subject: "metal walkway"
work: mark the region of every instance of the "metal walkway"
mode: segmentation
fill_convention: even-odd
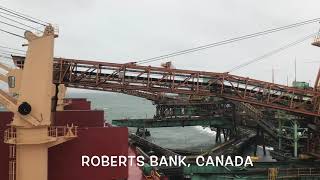
[[[116,126],[128,127],[149,128],[167,127],[188,126],[195,126],[214,127],[218,127],[223,128],[230,129],[234,126],[233,125],[231,118],[223,117],[211,117],[205,118],[201,117],[203,118],[178,118],[156,119],[128,119],[112,120],[112,124]]]
[[[57,84],[64,84],[69,87],[97,90],[110,91],[140,91],[152,93],[169,93],[193,95],[208,96],[217,96],[232,100],[276,109],[285,110],[291,112],[300,113],[305,115],[320,116],[320,111],[317,105],[316,99],[320,96],[320,92],[310,90],[295,88],[234,75],[226,73],[221,73],[175,69],[137,65],[132,63],[122,64],[93,61],[88,61],[72,59],[55,58],[54,69],[54,77],[53,82]],[[15,64],[23,64],[24,57],[13,56]]]
[[[263,113],[262,112],[251,105],[247,103],[238,102],[240,103],[236,103],[236,105],[240,110],[245,111],[245,113],[253,119],[259,126],[260,127],[269,135],[273,138],[275,139],[278,137],[276,129],[273,125],[274,124],[269,123],[264,117]]]

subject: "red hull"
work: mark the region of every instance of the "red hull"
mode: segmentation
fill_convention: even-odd
[[[128,128],[108,127],[104,127],[105,122],[104,117],[104,112],[99,110],[90,110],[90,103],[85,99],[74,99],[71,104],[66,107],[67,111],[62,111],[54,113],[54,126],[61,126],[74,124],[79,127],[79,131],[78,138],[62,144],[49,148],[48,167],[48,180],[71,180],[69,179],[86,180],[90,179],[99,180],[104,180],[125,179],[136,180],[143,179],[142,172],[138,166],[128,167],[82,167],[81,160],[81,155],[94,156],[100,156],[104,155],[111,156],[123,155],[127,157],[128,153],[135,156],[135,152],[128,148]],[[9,146],[0,141],[0,179],[3,180],[9,179]],[[1,121],[0,122],[0,138],[3,139],[3,132],[12,119],[12,113],[8,112],[0,112]]]
[[[0,125],[0,164],[0,179],[3,180],[8,180],[9,178],[9,148],[8,144],[4,144],[3,139],[4,141],[4,131],[7,127],[7,125],[11,122],[13,115],[13,113],[9,112],[0,112],[0,118],[1,116]]]
[[[100,167],[102,166],[94,167],[81,167],[81,155],[86,155],[90,157],[95,156],[104,156],[102,155],[113,156],[128,155],[128,132],[127,128],[109,127],[111,128],[93,128],[83,129],[79,131],[79,137],[76,139],[56,146],[49,149],[49,176],[48,180],[68,180],[72,179],[79,180],[86,180],[93,179],[91,180],[126,179],[128,176],[128,167]]]

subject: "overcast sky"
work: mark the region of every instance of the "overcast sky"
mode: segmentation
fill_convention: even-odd
[[[93,60],[99,60],[122,63],[153,57],[226,39],[294,23],[301,21],[320,17],[320,0],[314,0],[219,0],[66,0],[62,1],[42,0],[2,0],[1,5],[6,7],[55,24],[59,25],[60,37],[56,39],[55,56]],[[162,61],[173,61],[176,68],[222,72],[227,71],[233,67],[271,51],[319,30],[320,24],[315,23],[310,25],[275,33],[261,37],[234,43],[168,59]],[[274,66],[276,83],[286,84],[287,75],[290,82],[294,79],[294,59],[297,59],[297,79],[301,81],[314,82],[320,63],[320,49],[311,45],[312,39],[254,64],[231,73],[271,82],[272,68]],[[12,47],[20,47],[23,40],[0,33],[1,45],[6,45]],[[160,62],[155,62],[150,64],[159,66]],[[0,24],[1,29],[6,25]]]

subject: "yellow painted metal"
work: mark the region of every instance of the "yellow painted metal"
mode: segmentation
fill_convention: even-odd
[[[278,175],[278,169],[276,168],[269,168],[268,171],[268,180],[276,180]]]
[[[4,91],[0,89],[0,103],[4,105],[8,110],[14,113],[13,121],[10,128],[5,131],[4,143],[15,145],[16,149],[16,162],[10,162],[10,177],[16,177],[16,180],[46,180],[48,175],[48,148],[67,141],[77,137],[77,127],[73,126],[61,127],[52,127],[51,110],[52,102],[52,98],[55,94],[55,87],[52,83],[53,65],[54,41],[56,35],[53,27],[50,25],[46,27],[42,36],[38,36],[28,31],[25,33],[25,37],[28,41],[28,48],[26,58],[23,69],[8,69],[7,77],[12,79],[5,82],[10,82],[10,92],[19,94],[18,99],[14,98]],[[18,110],[20,105],[24,103],[31,105],[31,110],[25,114],[21,114]],[[60,106],[63,106],[63,100],[65,93],[65,86],[59,87],[60,93],[58,94]],[[5,81],[4,76],[1,80]],[[0,68],[4,68],[0,64]]]
[[[51,123],[51,99],[53,95],[52,75],[54,40],[54,31],[52,27],[47,26],[43,35],[39,37],[28,31],[24,34],[28,42],[28,48],[20,84],[19,97],[17,103],[19,106],[22,102],[26,102],[31,105],[32,109],[30,114],[21,116],[16,110],[14,113],[14,118],[11,125],[16,128],[16,180],[43,180],[47,179],[48,155],[48,143],[52,141],[48,135],[48,127]],[[24,117],[29,117],[32,116],[38,122],[35,123]]]
[[[57,95],[58,97],[56,110],[59,111],[63,111],[64,109],[64,107],[66,104],[64,101],[65,96],[66,92],[66,88],[64,84],[60,84],[58,87],[58,95]]]
[[[14,79],[14,85],[13,83],[11,87],[9,84],[9,92],[12,94],[19,94],[20,86],[21,79],[22,75],[22,69],[13,69],[9,70],[6,76],[7,76],[7,78],[13,77]]]
[[[30,114],[40,121],[39,125],[43,126],[47,126],[51,124],[51,100],[54,94],[55,87],[54,89],[52,82],[53,65],[54,37],[54,30],[52,26],[47,26],[43,35],[39,37],[28,31],[25,34],[25,36],[28,41],[28,48],[22,74],[20,89],[19,93],[18,104],[20,104],[23,102],[27,102],[31,105],[32,109]],[[17,126],[28,126],[28,123],[24,119],[15,117],[12,124],[12,125]]]

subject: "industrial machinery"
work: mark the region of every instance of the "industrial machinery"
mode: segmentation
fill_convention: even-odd
[[[134,63],[117,63],[61,58],[54,58],[54,41],[58,36],[53,25],[47,25],[43,33],[39,36],[27,30],[24,37],[27,41],[28,50],[26,56],[12,56],[16,69],[0,64],[0,68],[4,69],[8,73],[0,76],[1,80],[7,82],[9,87],[9,93],[0,89],[0,102],[5,108],[13,113],[13,119],[4,133],[4,142],[10,146],[16,156],[14,161],[9,164],[10,180],[54,180],[57,176],[59,180],[82,178],[89,174],[85,170],[73,174],[51,175],[61,167],[50,166],[50,150],[54,153],[63,153],[63,158],[72,157],[68,163],[72,165],[77,162],[78,155],[82,153],[75,144],[84,146],[93,137],[101,145],[103,140],[106,144],[102,147],[88,148],[86,152],[99,152],[104,151],[128,155],[128,128],[114,128],[99,124],[84,123],[81,130],[77,128],[81,121],[70,121],[78,124],[60,123],[64,126],[56,126],[59,120],[57,111],[64,111],[67,104],[64,100],[65,87],[115,92],[137,96],[152,100],[157,107],[155,117],[151,119],[115,120],[114,124],[119,126],[144,128],[200,125],[215,128],[217,132],[216,142],[222,143],[221,132],[224,136],[225,143],[210,152],[205,153],[206,155],[232,152],[231,148],[244,146],[244,141],[250,144],[253,139],[257,145],[258,137],[264,138],[264,132],[278,143],[279,153],[290,148],[293,155],[290,159],[299,160],[306,156],[311,160],[320,159],[320,125],[319,121],[320,113],[320,93],[319,88],[320,70],[313,90],[305,84],[295,82],[295,87],[291,87],[235,75],[228,73],[223,73],[176,69],[171,62],[165,63],[161,67],[145,66]],[[201,167],[193,166],[175,169],[182,176],[204,176],[209,177],[220,174],[233,174],[238,175],[244,173],[242,169],[228,169],[210,168],[204,171]],[[176,154],[171,151],[162,148],[134,135],[130,135],[131,140],[160,151],[165,154]],[[280,174],[289,172],[269,164],[259,164],[267,168],[269,179],[274,179]],[[128,178],[128,168],[107,170],[116,174],[112,174],[107,178]],[[319,169],[308,166],[307,170],[302,171],[313,177],[318,177]],[[99,173],[94,173],[96,180],[105,178],[106,171],[100,168]],[[255,169],[244,172],[246,175],[253,173],[263,173],[267,170]],[[300,177],[301,173],[298,168],[290,168],[290,173]],[[146,166],[149,175],[151,170],[160,179],[160,174]],[[51,161],[64,167],[68,166],[54,160],[51,155]],[[100,135],[109,135],[113,135],[106,141]],[[318,36],[312,45],[319,46]],[[95,132],[88,130],[88,126],[96,127]],[[118,142],[110,141],[114,137],[120,138]],[[273,115],[266,118],[268,110]],[[253,135],[253,128],[257,128],[257,133]],[[283,166],[291,166],[295,163],[291,162]],[[65,148],[75,152],[64,152]],[[239,120],[237,115],[245,117]],[[172,93],[176,96],[165,96]],[[86,143],[79,143],[83,139]],[[240,134],[240,139],[235,137]],[[90,109],[81,107],[86,110]]]
[[[55,87],[52,82],[52,75],[54,40],[56,36],[53,26],[47,26],[42,36],[38,36],[29,31],[25,32],[25,37],[28,41],[28,48],[25,65],[23,71],[13,71],[8,74],[15,72],[15,75],[9,75],[8,82],[10,88],[16,88],[17,99],[12,97],[4,91],[0,92],[1,103],[9,110],[15,114],[9,128],[5,132],[4,142],[16,146],[16,161],[15,165],[16,171],[16,179],[19,180],[42,180],[47,179],[48,159],[48,148],[70,140],[77,137],[77,127],[56,127],[52,126],[52,99],[55,93]]]

